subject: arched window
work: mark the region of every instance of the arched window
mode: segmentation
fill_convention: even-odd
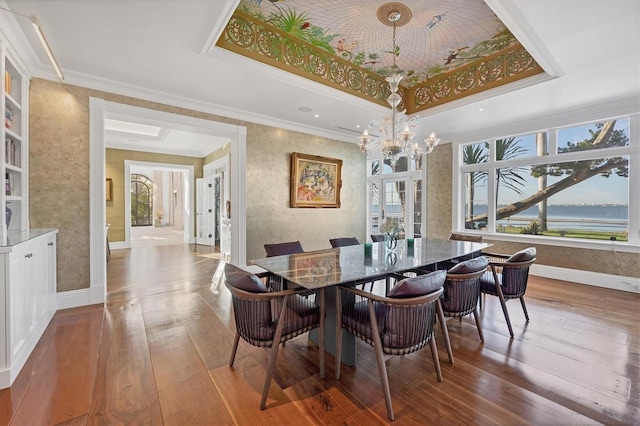
[[[146,176],[139,174],[131,174],[131,226],[148,226],[152,225],[153,215],[153,182]]]

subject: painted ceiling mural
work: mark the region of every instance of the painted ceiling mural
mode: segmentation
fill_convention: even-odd
[[[280,49],[283,53],[266,52],[266,57],[289,64],[275,66],[299,68],[298,74],[310,73],[316,80],[320,74],[331,74],[327,79],[329,85],[341,86],[340,79],[349,80],[341,89],[369,92],[369,96],[381,101],[386,97],[385,82],[372,84],[369,72],[383,77],[390,74],[394,61],[405,76],[402,82],[404,88],[419,91],[419,86],[432,85],[427,89],[409,96],[425,104],[420,109],[477,92],[482,85],[493,87],[538,73],[543,72],[506,27],[482,0],[406,0],[398,3],[378,0],[242,0],[235,10],[267,27],[279,30],[278,35],[265,35],[265,30],[248,29],[249,24],[230,21],[225,37],[234,43],[218,42],[220,46],[268,63],[257,56],[265,55],[265,51]],[[347,61],[347,66],[368,70],[355,78],[350,69],[320,57],[319,50]],[[302,53],[295,53],[305,47],[273,47],[282,35],[312,46]],[[395,43],[393,24],[388,18],[391,11],[401,11],[401,16],[396,24]],[[505,52],[513,52],[514,48],[521,49],[508,58],[500,56],[500,64],[494,58]],[[295,54],[300,57],[295,60],[276,58]],[[443,84],[438,79],[448,75],[453,76]],[[259,46],[248,47],[249,39]],[[239,46],[248,51],[243,53]]]

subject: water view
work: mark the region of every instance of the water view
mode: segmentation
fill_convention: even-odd
[[[591,205],[548,205],[547,210],[547,222],[549,230],[582,230],[624,232],[628,230],[628,205],[606,205],[595,204]],[[500,220],[496,224],[504,226],[525,226],[538,218],[538,207],[534,206],[506,219]],[[474,207],[474,214],[482,214],[487,212],[487,205],[476,205]]]

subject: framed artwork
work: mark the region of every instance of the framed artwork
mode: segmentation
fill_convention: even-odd
[[[314,208],[340,208],[340,190],[342,185],[341,174],[342,160],[293,152],[291,158],[290,207],[295,208],[303,207]]]
[[[105,191],[106,197],[106,201],[112,201],[113,197],[113,183],[111,178],[106,178],[106,186]]]

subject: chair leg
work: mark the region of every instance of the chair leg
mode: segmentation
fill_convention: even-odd
[[[503,295],[501,290],[497,284],[498,292],[500,294],[498,294],[503,312],[505,317],[511,338],[514,338],[514,334],[512,328],[512,327],[507,309],[506,302]]]
[[[342,342],[342,318],[341,289],[338,287],[335,288],[336,294],[335,296],[336,304],[335,310],[336,314],[336,323],[335,362],[335,378],[340,379],[341,360]]]
[[[430,346],[433,360],[436,371],[438,381],[441,382],[443,381],[443,378],[441,369],[438,356],[437,347],[435,339],[435,335],[433,332],[430,341]]]
[[[229,363],[229,366],[232,367],[234,362],[240,337],[240,335],[238,331],[236,331],[236,332],[233,345]]]
[[[496,292],[500,300],[501,305],[508,327],[511,338],[514,338],[514,335],[511,324],[507,309],[506,303],[497,274],[495,267],[491,264],[492,274],[493,272],[494,281],[496,289]]]
[[[372,328],[372,332],[374,343],[374,349],[378,366],[381,383],[383,390],[389,420],[394,421],[394,415],[390,393],[390,390],[387,372],[382,348],[382,344],[372,300],[368,300],[368,304]],[[437,350],[435,356],[437,360]],[[433,341],[433,334],[432,339]]]
[[[529,320],[529,318],[525,302],[524,297],[525,296],[521,296],[520,299],[520,300],[524,313],[527,323]]]
[[[284,321],[284,314],[286,310],[288,299],[286,295],[282,304],[281,310],[278,316],[278,323],[274,334],[274,338],[272,342],[271,353],[269,359],[260,405],[260,409],[264,410],[266,406],[266,402],[274,370],[281,339]]]
[[[473,314],[476,324],[479,335],[481,342],[484,342],[484,338],[480,320],[479,317],[479,313],[477,308],[475,308]]]
[[[325,316],[326,312],[325,299],[325,288],[320,289],[320,299],[319,338],[319,360],[320,376],[323,380],[325,377]]]
[[[454,359],[451,345],[447,327],[443,312],[441,303],[440,299],[437,299],[436,305],[439,321],[441,326],[442,332],[444,339],[449,360],[450,364],[454,364]]]

